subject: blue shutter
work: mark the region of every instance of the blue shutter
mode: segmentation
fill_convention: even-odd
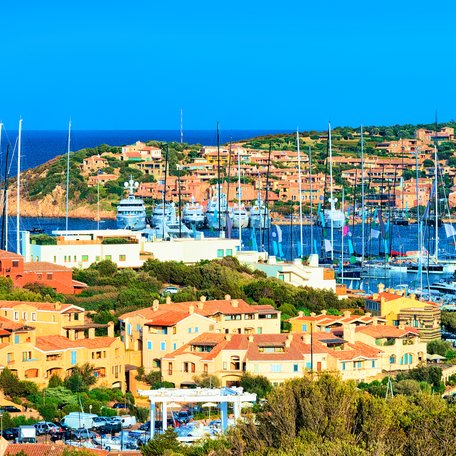
[[[71,354],[71,364],[73,365],[77,363],[77,353],[76,351],[72,351]]]
[[[152,350],[152,341],[148,341],[147,344],[147,348],[148,350]]]

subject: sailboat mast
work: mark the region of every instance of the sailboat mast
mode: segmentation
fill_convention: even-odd
[[[262,245],[265,246],[265,232],[268,228],[268,244],[267,249],[268,255],[270,248],[270,215],[268,210],[269,196],[269,186],[270,168],[272,147],[272,143],[270,141],[269,147],[267,167],[266,182],[265,197],[265,201],[262,210],[261,206],[261,202],[259,200],[260,224],[261,226],[261,217],[263,217],[263,224],[264,228],[263,232]],[[263,215],[262,211],[263,209]]]
[[[163,198],[162,219],[162,239],[165,239],[165,228],[166,222],[165,224],[166,214],[166,203],[167,181],[168,168],[169,150],[169,146],[170,145],[166,144],[165,163],[164,188],[163,186]]]
[[[241,159],[241,149],[242,148],[238,147],[238,198],[238,214],[239,232],[239,236],[240,248],[241,250],[242,242],[242,235],[241,216],[241,202],[242,198],[241,179],[240,167]],[[230,144],[230,156],[231,154],[231,142]]]
[[[437,146],[435,142],[434,147],[434,174],[435,196],[435,259],[438,260],[438,248],[439,244],[438,223],[438,214],[439,210],[438,205],[438,157]],[[436,133],[437,135],[437,130]]]
[[[183,111],[181,107],[180,114],[180,142],[182,145],[183,141]]]
[[[220,172],[220,135],[219,124],[217,121],[217,187],[218,209],[218,229],[220,234],[221,232],[221,194],[220,183],[221,185],[220,179],[221,181]]]
[[[300,143],[299,132],[297,129],[296,134],[297,151],[298,157],[298,182],[299,204],[299,212],[300,234],[300,247],[299,254],[302,259],[303,255],[303,234],[302,199],[302,185],[301,168],[300,147]]]
[[[423,285],[422,262],[422,251],[423,247],[422,242],[422,234],[420,217],[419,200],[419,167],[418,169],[419,163],[419,151],[417,148],[416,153],[416,200],[417,206],[416,204],[417,220],[417,236],[419,251],[418,261],[419,263],[418,269],[419,273],[420,285],[420,290],[423,291]],[[420,298],[421,300],[421,293]]]
[[[364,150],[363,129],[362,125],[360,130],[361,152],[361,173],[362,177],[361,188],[361,197],[362,201],[361,203],[362,209],[361,213],[362,221],[362,233],[361,238],[362,242],[361,257],[361,262],[364,263],[365,253],[365,196],[364,177],[365,179],[364,170]]]
[[[334,220],[333,222],[334,210],[333,185],[333,177],[332,154],[332,146],[331,129],[331,125],[329,122],[328,127],[329,153],[330,169],[330,220],[331,254],[331,261],[335,260],[334,259]]]
[[[8,226],[7,227],[8,220],[8,216],[7,212],[8,206],[8,177],[9,147],[9,143],[7,146],[5,158],[5,171],[4,180],[3,203],[2,221],[1,242],[1,247],[8,251],[8,238],[7,234]]]
[[[345,217],[343,217],[342,227],[341,234],[341,276],[342,282],[343,284],[344,276],[344,233],[345,221]],[[342,211],[345,212],[344,210],[345,198],[345,191],[343,187],[342,190]]]
[[[65,229],[68,230],[69,220],[69,187],[70,177],[69,179],[70,173],[70,158],[71,136],[71,119],[69,122],[68,128],[67,149],[67,156],[66,189],[66,212]]]
[[[20,182],[21,164],[21,146],[22,124],[22,117],[19,121],[18,138],[18,145],[17,168],[17,197],[16,212],[17,210],[16,219],[16,234],[17,238],[16,247],[16,253],[20,254],[20,212],[20,188],[21,180]]]
[[[312,156],[311,147],[310,145],[308,149],[309,151],[309,160],[310,192],[310,219],[311,223],[310,230],[310,253],[312,253],[314,246],[313,248],[314,241],[313,239],[314,237],[313,209],[313,202],[312,181]]]

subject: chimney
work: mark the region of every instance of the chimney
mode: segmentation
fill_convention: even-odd
[[[309,333],[305,333],[307,334],[302,335],[302,339],[305,344],[311,344],[311,339],[312,341],[311,335]]]
[[[231,341],[231,335],[230,334],[226,334],[225,336],[225,340],[227,341]]]
[[[316,317],[316,313],[315,312],[311,312],[310,316],[312,317]]]
[[[55,310],[61,310],[62,308],[62,304],[59,302],[57,302],[54,304]]]
[[[379,325],[378,324],[378,317],[373,317],[373,326]]]
[[[285,347],[288,348],[291,346],[291,341],[292,343],[293,338],[292,334],[288,334],[285,341]]]
[[[248,342],[252,343],[254,342],[254,338],[253,335],[249,335],[248,338]]]
[[[303,317],[304,316],[304,312],[303,311],[299,311],[298,314],[299,317]]]
[[[153,311],[158,311],[159,307],[159,301],[155,299],[154,301],[153,299],[153,303],[152,307]]]
[[[171,297],[172,296],[168,295],[166,297],[166,304],[170,304],[172,302]]]
[[[354,324],[345,324],[347,325],[343,325],[343,338],[349,343],[354,344],[355,342],[355,337],[356,325]]]
[[[95,329],[94,327],[90,327],[88,330],[88,338],[91,339],[95,339],[96,335],[95,337]]]
[[[75,341],[76,340],[76,336],[75,333],[76,333],[74,329],[70,329],[68,332],[68,337],[71,341]]]
[[[379,283],[378,286],[378,293],[383,293],[385,289],[385,285],[381,283]]]
[[[231,296],[228,294],[225,295],[225,300],[228,301],[232,300],[231,299]]]
[[[207,299],[206,296],[202,296],[204,295],[200,296],[200,302],[204,303],[206,300]]]
[[[345,311],[344,310],[343,315],[345,318],[349,318],[351,316],[351,312],[349,311]]]
[[[370,317],[373,315],[369,312],[366,312],[364,316],[366,317]]]
[[[398,328],[404,330],[405,329],[405,325],[404,324],[400,324],[399,326],[398,324]]]
[[[190,305],[188,309],[189,314],[193,314],[195,311],[195,307],[192,305]]]
[[[197,303],[198,310],[199,309],[203,310],[202,309],[204,308],[204,302],[200,301]]]
[[[108,325],[107,332],[108,337],[114,337],[114,322],[110,321],[109,321],[107,325]]]
[[[324,310],[321,310],[321,315],[326,315],[327,314],[327,310],[326,309],[322,309]]]
[[[237,300],[231,300],[231,303],[232,307],[237,308],[239,304],[239,301]]]

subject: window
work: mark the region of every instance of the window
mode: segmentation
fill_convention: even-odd
[[[285,275],[283,274],[279,274],[279,280],[284,281],[285,281]]]
[[[131,337],[132,333],[132,326],[129,322],[127,325],[127,331],[128,335],[130,335]]]
[[[226,255],[228,256],[232,256],[233,254],[233,250],[231,249],[227,249],[226,251]]]
[[[255,319],[255,314],[244,314],[244,319],[247,320],[251,320]]]
[[[136,328],[139,333],[141,329],[141,325],[138,323]]]
[[[362,361],[357,361],[355,362],[354,363],[354,368],[357,369],[362,369],[363,365]]]
[[[105,260],[107,260],[111,261],[112,260],[112,256],[110,255],[105,255]]]
[[[173,366],[172,362],[169,362],[168,365],[168,375],[172,375],[173,373]]]
[[[37,317],[37,315],[34,311],[31,315],[31,317],[32,321],[36,321]]]
[[[192,329],[190,326],[188,329],[188,333],[191,334],[192,333]]]
[[[307,324],[302,324],[302,332],[307,332]]]
[[[160,342],[160,349],[161,351],[165,351],[166,349],[166,342]]]
[[[78,261],[77,260],[77,256],[75,254],[74,256],[74,262]]]
[[[53,278],[53,273],[47,273],[46,275],[46,279],[48,280],[52,280]]]
[[[310,362],[306,362],[306,369],[308,369],[308,370],[312,369],[312,363]]]
[[[203,370],[204,374],[208,374],[208,364],[204,364],[203,366]]]
[[[299,367],[298,364],[294,364],[293,367],[293,372],[297,372],[299,371]]]
[[[19,265],[19,261],[17,260],[13,260],[12,262],[12,266],[13,268],[17,268]]]
[[[225,321],[240,320],[241,320],[242,316],[241,314],[237,314],[233,315],[225,315],[224,318]]]
[[[19,319],[19,312],[14,312],[14,320],[18,321]]]
[[[71,364],[73,365],[77,363],[77,353],[76,351],[72,351],[71,354]]]
[[[342,362],[342,369],[343,371],[346,370],[346,362]]]
[[[375,368],[376,366],[375,360],[372,360],[371,365],[372,368]]]
[[[119,255],[119,261],[123,261],[122,262],[126,261],[126,255]]]
[[[224,254],[224,250],[222,249],[217,249],[217,257],[219,258],[223,258]]]
[[[177,344],[175,341],[173,344],[173,350],[176,350],[177,348]]]
[[[7,353],[7,363],[10,364],[14,362],[14,353]]]
[[[194,330],[195,333],[198,333],[199,332],[199,328],[197,327],[195,327]]]
[[[14,338],[14,344],[19,344],[20,342],[20,337],[19,335],[15,335]]]
[[[152,350],[152,341],[147,341],[147,348],[148,350]]]
[[[53,257],[53,262],[56,263],[56,256]]]
[[[259,327],[257,329],[257,334],[262,334],[262,329],[263,328]]]
[[[96,262],[99,262],[100,260],[100,256],[96,256],[95,259]]]
[[[271,364],[271,372],[274,373],[280,373],[282,370],[282,365],[280,364]]]
[[[22,319],[25,320],[27,319],[27,314],[28,313],[24,312],[22,314]]]
[[[22,361],[24,362],[28,361],[32,359],[32,352],[30,351],[26,351],[28,352],[22,352]]]

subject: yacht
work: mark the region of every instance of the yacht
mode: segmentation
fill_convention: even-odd
[[[335,209],[335,207],[333,203],[331,205],[331,209],[324,209],[325,226],[330,228],[332,224],[334,229],[342,229],[342,228],[344,224],[345,216],[343,211],[339,209]]]
[[[226,215],[228,208],[226,194],[222,193],[221,192],[219,197],[218,191],[215,192],[209,201],[207,205],[206,212],[206,223],[209,228],[219,230],[219,217],[220,219],[220,228],[224,231],[226,224]]]
[[[155,206],[152,213],[151,223],[154,227],[166,225],[173,224],[177,222],[176,209],[174,202],[169,203],[160,203]]]
[[[250,211],[250,227],[265,229],[269,229],[271,225],[271,220],[269,210],[262,199],[258,198],[254,203]]]
[[[131,179],[129,181],[124,183],[125,188],[128,188],[129,194],[127,198],[121,200],[118,205],[116,218],[117,228],[122,229],[141,230],[146,228],[146,209],[143,200],[135,197],[134,194],[134,190],[138,188],[139,184]]]
[[[202,205],[199,203],[195,203],[193,196],[190,202],[186,203],[183,209],[182,214],[182,220],[185,225],[189,227],[194,225],[196,229],[202,229],[205,224],[205,216]]]
[[[230,210],[230,215],[233,225],[234,228],[239,228],[239,226],[242,228],[247,228],[249,224],[249,217],[248,213],[243,204],[239,205],[237,204]]]
[[[179,221],[174,222],[163,225],[157,225],[154,229],[155,233],[155,237],[159,239],[184,238],[198,237],[197,233],[194,232],[183,223],[179,223]],[[201,232],[197,232],[200,234],[201,236]]]

